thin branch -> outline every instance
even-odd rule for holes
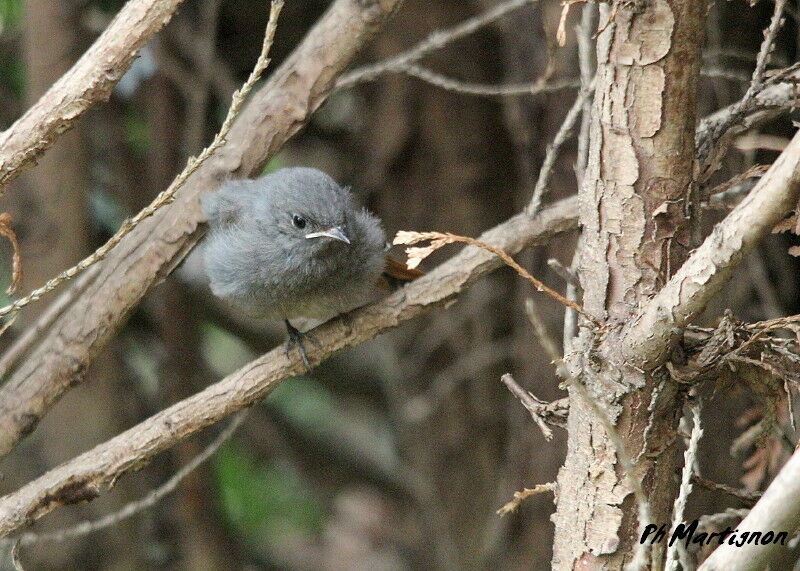
[[[560,363],[562,359],[562,355],[557,343],[548,329],[546,324],[539,311],[533,299],[527,298],[525,301],[525,309],[528,319],[532,326],[540,344],[547,354],[552,363]]]
[[[783,13],[786,4],[786,0],[774,0],[774,8],[770,23],[764,34],[764,39],[760,48],[753,73],[750,86],[743,99],[750,100],[754,97],[755,93],[763,87],[764,83],[764,75],[771,55],[775,47],[775,41],[778,33],[784,22]]]
[[[730,486],[721,483],[715,482],[696,473],[692,475],[692,481],[700,486],[709,490],[720,491],[733,497],[751,506],[757,502],[761,498],[763,494],[757,491],[753,492],[747,490],[734,488]]]
[[[240,89],[234,93],[228,113],[219,131],[211,144],[202,151],[197,158],[191,157],[183,171],[175,178],[168,188],[161,192],[151,203],[132,218],[125,221],[113,236],[100,248],[74,266],[64,271],[27,295],[0,309],[0,318],[12,315],[56,288],[63,282],[73,278],[80,273],[105,258],[112,249],[128,234],[144,220],[151,216],[162,207],[172,202],[176,193],[207,159],[226,143],[226,138],[248,95],[270,62],[268,55],[272,45],[279,15],[283,5],[283,0],[272,0],[269,20],[260,55],[249,77]]]
[[[502,517],[507,514],[516,511],[522,502],[530,497],[544,493],[556,491],[556,482],[551,482],[549,483],[536,485],[535,487],[530,489],[526,488],[521,491],[514,492],[512,499],[495,512]]]
[[[581,90],[572,105],[554,138],[553,142],[549,145],[540,171],[532,197],[525,211],[529,216],[533,216],[540,210],[543,196],[547,189],[552,175],[554,165],[561,148],[570,136],[578,119],[584,111],[585,103],[589,101],[594,91],[594,80],[592,80],[586,88]]]
[[[466,20],[451,28],[436,31],[410,49],[390,58],[374,64],[363,66],[341,76],[336,83],[336,89],[348,88],[360,83],[372,81],[385,74],[405,72],[410,64],[416,63],[431,53],[440,49],[457,40],[467,36],[488,25],[510,12],[525,6],[538,2],[538,0],[512,0],[500,4],[484,12]]]
[[[597,25],[597,19],[598,10],[596,5],[590,2],[583,6],[580,26],[576,30],[576,37],[578,46],[579,64],[582,91],[589,90],[589,86],[595,75],[594,52],[593,48],[592,35]],[[592,104],[591,98],[586,98],[583,102],[581,125],[578,138],[578,149],[575,169],[579,188],[582,183],[588,161],[589,141],[589,132]]]
[[[288,361],[283,347],[278,347],[204,390],[175,404],[91,450],[59,466],[16,491],[0,499],[0,537],[5,535],[63,505],[92,499],[115,484],[124,473],[142,467],[155,455],[230,414],[260,401],[285,379],[306,370],[300,360]],[[311,332],[321,343],[308,348],[309,361],[314,364],[345,348],[356,345],[427,311],[447,304],[476,279],[503,265],[496,256],[479,248],[466,248],[451,259],[384,299],[323,324]],[[504,251],[515,253],[530,245],[544,243],[556,234],[576,227],[576,199],[565,199],[543,211],[534,220],[521,213],[482,235],[480,240]],[[548,408],[561,407],[559,403],[549,403]]]
[[[540,429],[546,441],[552,440],[553,435],[552,431],[546,424],[539,411],[548,403],[543,403],[534,398],[533,395],[521,387],[513,378],[511,374],[507,373],[501,376],[501,380],[507,387],[511,393],[515,395],[529,412],[534,421]]]
[[[12,543],[22,547],[44,542],[62,542],[66,540],[87,535],[112,526],[141,512],[153,506],[166,496],[174,491],[177,487],[188,475],[213,456],[216,452],[234,433],[247,417],[247,410],[234,415],[231,421],[210,444],[194,457],[165,482],[142,498],[127,504],[118,511],[95,520],[88,520],[56,532],[40,533],[26,532],[16,537],[0,539],[0,545]]]
[[[707,179],[715,170],[728,147],[728,141],[720,142],[730,129],[736,125],[746,122],[745,118],[758,108],[757,96],[765,89],[764,73],[774,46],[777,34],[783,22],[782,14],[787,0],[776,0],[770,24],[764,34],[764,39],[758,54],[750,85],[741,100],[729,107],[724,115],[718,115],[719,120],[714,124],[700,125],[706,129],[713,128],[710,140],[705,141],[703,145],[698,145],[699,162],[701,167],[701,181]]]
[[[675,501],[672,522],[670,537],[672,537],[679,524],[683,523],[686,504],[692,489],[692,474],[697,461],[697,456],[699,441],[703,433],[700,421],[701,403],[699,400],[689,405],[693,424],[688,446],[684,454],[684,466],[682,472],[679,494]],[[666,571],[677,571],[679,567],[678,558],[678,544],[670,544],[667,549],[667,554],[665,567]]]
[[[498,85],[489,85],[462,81],[440,74],[422,66],[412,64],[392,71],[396,73],[404,73],[446,90],[463,94],[489,97],[506,96],[535,95],[579,87],[579,82],[571,80],[549,83],[543,82],[539,80],[526,83],[517,83]]]
[[[60,135],[71,129],[75,121],[94,105],[108,99],[115,85],[128,69],[136,57],[139,49],[170,20],[182,0],[129,0],[81,59],[8,129],[0,134],[0,193],[42,153],[50,147]]]
[[[422,241],[431,240],[431,245],[424,247],[410,247],[405,250],[408,256],[408,265],[411,270],[425,257],[437,249],[449,243],[465,243],[488,251],[496,255],[507,265],[513,269],[522,277],[531,283],[538,291],[542,292],[563,305],[581,314],[598,327],[600,324],[597,319],[587,313],[581,306],[552,289],[533,276],[513,259],[508,253],[497,247],[472,238],[449,233],[431,232],[421,232],[399,231],[394,238],[393,244],[412,244]]]
[[[547,263],[548,267],[556,273],[567,284],[579,287],[579,281],[572,268],[568,268],[561,263],[557,258],[548,258]]]

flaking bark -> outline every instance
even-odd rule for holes
[[[641,302],[654,294],[685,259],[690,247],[687,208],[693,177],[695,96],[706,3],[692,0],[656,0],[644,3],[619,3],[615,17],[598,39],[598,71],[588,166],[580,196],[584,241],[580,278],[585,293],[584,308],[591,314],[607,320],[608,326],[601,332],[583,331],[578,345],[583,355],[573,356],[572,369],[616,425],[630,456],[638,460],[635,478],[643,482],[654,520],[668,521],[676,490],[673,475],[676,464],[674,431],[680,412],[681,397],[662,374],[647,375],[631,367],[612,366],[614,353],[620,342],[619,326],[636,313]],[[632,556],[637,538],[636,505],[629,485],[621,472],[614,447],[596,416],[573,390],[568,425],[569,436],[566,462],[559,474],[553,567],[557,569],[596,568],[621,569]],[[657,545],[651,555],[656,569],[664,554]],[[601,26],[610,15],[607,9],[601,17]]]

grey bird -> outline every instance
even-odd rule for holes
[[[296,167],[281,169],[255,180],[228,181],[215,192],[201,198],[201,205],[209,225],[209,233],[205,240],[205,263],[212,293],[256,317],[279,317],[284,320],[289,337],[286,354],[296,347],[306,367],[310,367],[303,342],[304,338],[314,339],[295,328],[289,320],[296,317],[326,319],[374,300],[381,293],[377,283],[385,269],[386,238],[379,219],[364,209],[357,209],[349,190],[341,186],[328,175],[313,168]]]

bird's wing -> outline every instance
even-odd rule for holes
[[[424,275],[424,271],[417,269],[408,269],[405,263],[399,261],[389,256],[386,256],[386,262],[382,278],[379,283],[383,288],[394,289],[406,282],[412,281]]]
[[[211,227],[223,227],[235,224],[243,213],[250,214],[252,209],[247,206],[252,203],[254,190],[252,181],[228,181],[215,192],[201,196],[201,207]]]

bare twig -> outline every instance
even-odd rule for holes
[[[597,7],[594,3],[590,2],[583,7],[580,25],[576,31],[579,59],[579,65],[582,91],[588,90],[595,73],[592,34],[597,25]],[[592,104],[591,98],[585,98],[583,102],[583,108],[581,120],[581,125],[578,138],[578,149],[575,170],[579,188],[582,183],[588,160],[589,140],[589,132]]]
[[[757,96],[765,89],[764,73],[778,32],[783,22],[782,14],[787,0],[775,0],[773,15],[770,24],[764,34],[764,38],[757,58],[750,85],[741,100],[729,107],[722,115],[718,114],[718,122],[701,125],[702,129],[711,130],[711,135],[709,139],[698,145],[698,152],[701,169],[701,181],[706,179],[714,172],[722,157],[727,150],[729,141],[725,141],[717,148],[718,144],[733,126],[739,124],[758,107]]]
[[[515,395],[530,413],[533,419],[539,427],[546,441],[552,440],[553,435],[552,431],[546,424],[540,413],[540,411],[546,403],[540,402],[530,393],[517,384],[510,373],[502,375],[501,380],[507,387],[511,393]]]
[[[774,8],[770,23],[764,34],[764,38],[758,54],[750,85],[746,94],[743,99],[748,100],[752,100],[756,92],[764,86],[764,75],[771,55],[775,47],[775,41],[778,33],[784,22],[783,13],[786,4],[786,0],[774,0]]]
[[[693,424],[688,446],[684,454],[684,466],[682,472],[679,494],[675,501],[671,528],[672,532],[669,536],[672,536],[678,525],[684,521],[684,514],[688,497],[692,490],[692,475],[697,459],[699,441],[703,433],[700,421],[701,403],[699,400],[689,405]],[[678,571],[678,544],[670,544],[667,549],[667,554],[665,567],[667,571]]]
[[[243,411],[235,415],[231,421],[210,444],[194,457],[165,482],[142,498],[127,504],[118,511],[95,520],[85,521],[70,527],[55,532],[41,533],[26,532],[16,537],[0,539],[0,544],[13,543],[22,547],[44,542],[60,542],[77,537],[81,537],[112,526],[141,512],[153,506],[168,494],[172,493],[186,477],[215,454],[218,449],[228,440],[247,417],[247,412]]]
[[[191,157],[183,171],[175,178],[168,188],[161,192],[151,203],[132,218],[125,221],[114,235],[106,243],[85,259],[51,279],[41,287],[34,290],[24,297],[0,309],[0,318],[13,314],[59,286],[63,282],[73,278],[87,268],[104,259],[113,248],[142,221],[151,216],[163,206],[172,202],[175,194],[196,170],[226,142],[226,138],[248,95],[270,62],[268,55],[274,38],[278,17],[283,6],[283,0],[272,0],[269,20],[261,52],[252,72],[241,88],[234,93],[228,113],[219,131],[211,144],[196,157]]]
[[[573,130],[578,119],[583,114],[585,102],[589,101],[594,89],[594,79],[586,88],[581,90],[567,114],[553,141],[548,147],[536,184],[532,197],[526,209],[528,216],[533,216],[540,210],[543,196],[547,189],[558,154],[562,145],[566,142]]]
[[[427,68],[414,64],[410,64],[392,71],[396,73],[404,73],[446,90],[462,94],[491,97],[503,96],[535,95],[579,87],[579,82],[574,80],[568,80],[550,83],[543,82],[539,80],[526,83],[518,83],[498,85],[490,85],[461,81],[435,72]]]
[[[530,497],[544,493],[553,492],[556,488],[556,482],[551,482],[549,483],[537,485],[530,489],[526,488],[520,491],[514,492],[513,499],[508,502],[498,509],[496,513],[502,517],[507,514],[515,511],[523,501]]]
[[[12,275],[9,286],[7,288],[6,292],[9,296],[14,293],[18,287],[22,279],[22,262],[20,249],[16,234],[12,227],[12,218],[9,213],[5,212],[0,215],[0,236],[4,237],[11,243],[13,251],[12,262]]]
[[[410,64],[416,63],[431,53],[488,25],[510,12],[530,4],[535,3],[539,0],[512,0],[500,4],[451,28],[436,31],[410,49],[383,61],[356,69],[339,77],[336,83],[336,89],[346,88],[364,82],[372,81],[384,74],[389,73],[405,72]]]
[[[15,542],[11,549],[11,559],[13,567],[15,571],[24,571],[24,568],[21,562],[20,555],[19,556],[20,546],[19,542]]]
[[[558,276],[562,278],[566,284],[570,284],[579,288],[579,281],[572,268],[568,268],[561,263],[557,258],[548,258],[547,263],[548,267],[555,272]]]
[[[106,29],[77,63],[63,76],[20,118],[8,129],[0,134],[0,193],[64,132],[70,130],[75,121],[86,111],[99,102],[108,99],[115,85],[130,66],[142,46],[169,21],[182,0],[129,0]]]
[[[394,238],[393,244],[412,244],[422,241],[431,240],[431,245],[424,247],[410,247],[405,250],[408,255],[408,265],[411,270],[417,266],[420,261],[439,248],[450,243],[465,243],[491,252],[500,258],[504,263],[512,268],[522,277],[530,282],[539,291],[544,293],[564,305],[576,311],[599,327],[599,322],[587,313],[574,301],[569,300],[534,277],[521,266],[507,253],[496,247],[472,238],[449,233],[429,232],[419,232],[399,231]]]
[[[533,299],[527,298],[525,301],[525,308],[528,319],[532,326],[540,344],[547,354],[553,364],[561,363],[562,355],[556,342],[539,312]]]
[[[755,493],[745,489],[738,489],[721,483],[715,482],[696,473],[691,475],[693,482],[707,489],[711,490],[720,491],[733,497],[745,503],[750,506],[756,503],[763,494],[757,491]]]

